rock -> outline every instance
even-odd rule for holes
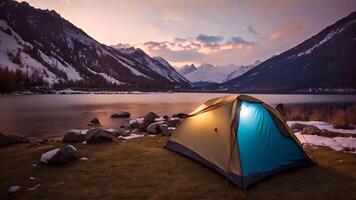
[[[138,129],[141,131],[146,131],[147,127],[152,123],[154,122],[157,116],[155,113],[151,112],[149,113],[144,117],[143,122],[144,123],[140,124]]]
[[[86,157],[81,157],[80,160],[87,161],[89,159]]]
[[[344,123],[339,123],[332,126],[336,129],[342,129],[349,130],[353,130],[356,128],[347,123],[343,122]]]
[[[116,113],[111,115],[111,118],[129,118],[131,115],[131,113],[123,111],[122,112]]]
[[[286,116],[286,112],[284,104],[280,103],[274,108],[280,113],[280,114],[284,119]]]
[[[167,125],[170,127],[176,127],[180,125],[182,121],[182,119],[171,119],[167,121]]]
[[[163,136],[169,136],[174,132],[175,128],[169,127],[165,124],[161,124],[160,127],[161,132]]]
[[[7,146],[11,144],[12,144],[10,138],[2,133],[0,133],[0,146]]]
[[[291,125],[291,129],[295,132],[303,130],[304,127],[307,126],[307,125],[299,123],[296,123]]]
[[[172,116],[172,117],[177,118],[186,118],[188,115],[185,113],[178,113],[173,115]]]
[[[13,193],[17,191],[22,187],[19,186],[13,186],[9,187],[8,191],[9,193]]]
[[[146,130],[148,134],[156,134],[161,132],[160,125],[162,125],[162,122],[157,122],[150,124],[147,128]]]
[[[131,123],[130,122],[129,126],[131,129],[135,129],[139,128],[139,127],[141,123],[140,123],[136,121]]]
[[[85,139],[85,135],[80,133],[82,132],[79,130],[71,130],[67,132],[64,136],[62,140],[63,142],[72,143],[83,142]]]
[[[98,128],[93,128],[88,130],[85,140],[87,144],[95,144],[105,142],[112,142],[113,138],[113,136],[107,131],[101,128],[97,127]]]
[[[69,163],[71,161],[75,159],[75,155],[77,151],[75,147],[71,145],[68,145],[66,146],[52,150],[41,155],[41,162],[42,162],[48,165],[61,164]]]
[[[89,122],[88,126],[100,126],[100,122],[98,118],[94,118]]]
[[[41,185],[42,184],[37,184],[37,185],[33,187],[30,187],[26,190],[30,191],[33,191],[40,187]]]
[[[316,126],[310,125],[306,125],[308,126],[305,126],[302,130],[301,134],[310,135],[320,135],[322,131],[318,128]]]
[[[169,118],[167,115],[164,115],[163,118],[166,122]]]
[[[25,137],[14,135],[5,135],[1,133],[0,134],[0,147],[3,146],[7,146],[12,144],[25,143],[30,143],[31,141],[30,139]]]
[[[35,180],[37,178],[33,177],[29,177],[30,180]]]
[[[131,134],[131,131],[127,130],[127,131],[121,133],[119,136],[127,137],[128,136]]]

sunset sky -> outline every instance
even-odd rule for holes
[[[356,0],[247,0],[122,0],[25,0],[37,8],[54,10],[98,41],[108,45],[125,44],[122,46],[133,46],[141,48],[153,56],[161,56],[169,61],[174,67],[192,63],[196,64],[205,63],[220,65],[234,64],[244,65],[253,63],[257,60],[264,60],[274,55],[284,51],[303,41],[339,19],[356,10]]]

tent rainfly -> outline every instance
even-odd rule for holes
[[[187,117],[171,136],[164,147],[199,162],[224,176],[238,186],[242,188],[246,188],[255,183],[267,177],[293,167],[299,167],[309,165],[313,163],[312,161],[304,151],[299,142],[276,110],[259,100],[255,98],[245,95],[232,95],[212,99],[201,105]]]

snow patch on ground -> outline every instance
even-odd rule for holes
[[[335,129],[332,125],[326,122],[316,121],[287,121],[288,126],[292,126],[293,124],[298,123],[307,125],[311,125],[315,126],[320,129],[322,130],[323,129],[333,132],[335,132],[347,134],[356,134],[356,129],[352,130],[339,129]]]
[[[104,73],[98,72],[96,72],[92,70],[89,68],[87,68],[91,73],[96,74],[101,76],[106,80],[111,83],[119,85],[124,83],[120,81],[119,81],[113,77]]]
[[[128,136],[120,136],[117,138],[122,139],[123,139],[127,140],[137,138],[144,137],[144,135],[142,134],[132,134]]]
[[[338,137],[332,138],[315,135],[303,135],[299,132],[293,134],[295,134],[295,135],[302,144],[309,144],[319,146],[323,146],[328,147],[336,151],[340,151],[344,150],[351,149],[350,153],[356,153],[356,138],[350,137],[346,138],[344,137]]]

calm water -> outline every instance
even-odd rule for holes
[[[17,96],[0,96],[0,132],[7,134],[15,134],[43,138],[57,137],[63,135],[68,129],[86,129],[88,121],[95,117],[99,118],[104,128],[116,128],[128,121],[110,118],[110,114],[120,111],[127,111],[131,113],[133,118],[142,116],[147,112],[152,111],[160,115],[171,115],[175,113],[182,112],[189,113],[202,103],[211,98],[225,95],[227,94],[195,93],[148,93],[144,94],[103,94],[63,95],[39,95]],[[273,105],[279,103],[314,103],[337,102],[356,102],[356,96],[346,95],[251,95]]]

